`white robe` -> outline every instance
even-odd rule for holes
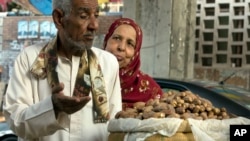
[[[51,89],[46,79],[35,79],[29,71],[31,66],[42,48],[46,44],[42,43],[42,44],[30,46],[24,49],[17,58],[14,64],[14,68],[8,86],[5,99],[4,110],[6,118],[12,130],[20,137],[18,141],[87,141],[103,141],[107,140],[108,134],[107,127],[107,123],[95,124],[93,122],[93,114],[92,110],[93,104],[92,100],[84,107],[76,113],[69,115],[61,113],[56,120],[51,99]],[[119,67],[118,63],[113,55],[103,50],[93,47],[92,48],[96,55],[101,66],[104,76],[106,89],[110,111],[111,118],[114,118],[115,114],[122,108],[119,74]],[[57,69],[58,73],[59,81],[64,83],[65,87],[63,91],[65,95],[71,96],[73,92],[76,77],[80,60],[79,57],[73,56],[71,61],[60,57],[59,56]]]

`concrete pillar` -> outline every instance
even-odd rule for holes
[[[128,17],[134,19],[137,23],[141,25],[144,35],[143,39],[143,43],[141,53],[141,59],[142,61],[141,70],[155,77],[174,78],[176,79],[189,78],[193,78],[194,54],[194,43],[195,33],[194,29],[195,23],[195,16],[196,0],[124,0],[124,10],[123,17]]]
[[[179,79],[184,78],[193,78],[194,67],[194,63],[195,41],[195,36],[196,4],[196,0],[173,0],[172,3],[172,29],[171,36],[170,67],[170,72],[169,77],[171,78],[175,78]]]
[[[171,20],[171,0],[124,0],[124,10],[123,17],[128,17],[134,19],[141,27],[143,31],[143,41],[141,53],[141,60],[142,64],[141,67],[142,71],[151,75],[155,77],[163,77],[167,78],[169,75],[169,62],[170,42]]]

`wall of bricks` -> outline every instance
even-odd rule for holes
[[[53,23],[52,17],[50,16],[11,16],[7,17],[0,17],[1,21],[0,32],[0,46],[0,67],[2,71],[0,78],[0,81],[7,82],[11,73],[11,72],[13,65],[14,60],[21,50],[29,45],[45,41],[43,40],[48,40],[53,37],[49,37],[49,39],[42,39],[39,35],[34,38],[28,38],[18,39],[18,22],[21,21],[37,21],[39,24],[45,21],[48,21]],[[107,16],[101,15],[99,18],[99,30],[97,31],[97,35],[94,42],[94,46],[99,47],[101,48],[102,46],[104,35],[107,31],[111,23],[116,19],[120,18],[123,15],[111,15]],[[40,31],[40,25],[37,30]]]
[[[115,20],[122,17],[122,15],[114,15],[112,16],[100,16],[99,19],[99,29],[97,34],[99,35],[100,34],[105,34],[107,31],[111,23]]]
[[[31,16],[16,16],[14,17],[5,17],[3,20],[3,37],[2,35],[3,41],[3,50],[7,50],[9,47],[9,43],[14,40],[20,40],[20,39],[17,39],[18,23],[18,21],[23,20],[29,21],[30,20],[37,20],[38,22],[47,21],[51,21],[52,23],[52,19],[51,16]],[[99,19],[99,29],[97,33],[97,35],[101,35],[106,33],[111,23],[116,19],[121,17],[121,15],[114,15],[110,16],[100,16]],[[25,40],[27,42],[31,42],[31,40],[38,40],[36,39],[21,39],[23,40]]]

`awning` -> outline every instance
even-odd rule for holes
[[[11,0],[21,6],[25,9],[30,11],[35,14],[42,15],[51,15],[52,13],[52,0]],[[107,2],[122,2],[122,0],[98,0],[98,3],[101,4]]]
[[[109,2],[122,2],[124,0],[109,0]]]
[[[98,4],[103,4],[101,3],[109,2],[109,0],[98,0]]]
[[[30,11],[35,14],[42,15],[51,15],[52,13],[52,1],[50,0],[13,0],[13,2],[14,2],[21,6],[25,9]]]

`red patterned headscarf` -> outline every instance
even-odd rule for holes
[[[132,19],[126,18],[122,18],[115,20],[111,25],[104,39],[104,48],[105,50],[106,46],[108,40],[112,35],[116,28],[121,25],[126,24],[131,26],[135,29],[136,33],[136,41],[135,52],[134,56],[131,61],[126,67],[120,68],[119,72],[121,84],[122,92],[122,97],[123,105],[126,107],[131,107],[133,103],[140,101],[146,102],[147,100],[161,96],[163,93],[160,87],[149,75],[145,74],[141,71],[140,70],[140,51],[142,43],[142,39],[143,35],[142,31],[139,25],[136,24]]]

